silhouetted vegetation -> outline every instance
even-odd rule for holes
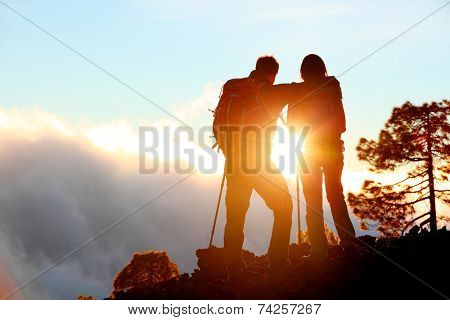
[[[375,228],[384,236],[399,236],[416,222],[420,222],[420,228],[428,224],[431,231],[437,231],[437,218],[436,200],[440,200],[446,204],[450,204],[450,192],[448,188],[450,152],[450,101],[444,100],[440,102],[425,103],[418,107],[408,102],[399,107],[395,107],[383,130],[379,134],[378,141],[361,138],[357,150],[359,159],[368,163],[371,171],[378,172],[407,171],[405,178],[395,183],[383,184],[379,182],[369,180],[365,181],[359,194],[350,193],[347,197],[355,215],[361,219],[361,226],[363,230]],[[416,210],[419,203],[424,203],[429,209],[424,212]]]
[[[338,235],[329,228],[327,224],[325,224],[325,233],[327,240],[329,246],[335,246],[339,244],[339,239]],[[308,229],[300,231],[302,232],[299,234],[301,235],[297,234],[297,238],[300,237],[301,242],[303,241],[307,241],[308,239]]]
[[[145,252],[138,252],[134,254],[130,263],[121,270],[116,276],[113,284],[114,288],[114,293],[117,292],[127,291],[131,288],[142,286],[154,285],[178,278],[179,276],[178,268],[176,264],[172,263],[166,251],[147,251]]]

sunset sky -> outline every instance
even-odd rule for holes
[[[313,51],[323,57],[331,74],[337,75],[439,7],[445,1],[344,1],[334,2],[314,1],[262,1],[228,2],[222,5],[206,0],[156,2],[148,0],[109,1],[79,1],[68,3],[57,1],[6,1],[18,11],[163,107],[172,111],[201,95],[205,85],[247,75],[254,65],[256,58],[263,54],[274,54],[282,64],[277,82],[299,81],[299,66],[302,58]],[[35,106],[73,121],[84,119],[103,121],[124,117],[131,119],[157,119],[165,115],[131,92],[4,7],[0,3],[1,33],[0,43],[2,106],[26,108]],[[351,133],[358,136],[376,132],[388,115],[392,107],[408,99],[418,102],[444,98],[449,86],[448,39],[448,26],[449,11],[448,6],[346,74],[341,79]]]
[[[19,284],[121,216],[178,179],[177,175],[142,176],[137,173],[137,126],[177,126],[175,120],[7,8],[6,4],[163,108],[180,118],[195,129],[211,125],[212,118],[208,108],[214,108],[222,85],[227,79],[248,76],[259,55],[272,54],[280,61],[280,71],[276,83],[299,81],[299,69],[302,58],[309,53],[319,54],[325,61],[330,75],[338,75],[444,4],[446,1],[236,1],[216,2],[204,0],[174,1],[130,0],[112,1],[0,0],[0,154],[4,155],[0,163],[0,245],[0,278]],[[426,101],[448,99],[450,85],[449,36],[450,6],[447,6],[340,77],[347,117],[346,150],[345,189],[355,190],[367,175],[365,166],[358,161],[354,150],[360,137],[375,138],[393,108],[408,100],[418,104]],[[130,220],[82,254],[31,285],[23,294],[27,297],[71,298],[84,289],[88,293],[107,296],[112,275],[124,265],[135,250],[166,249],[185,272],[195,265],[193,251],[206,243],[220,181],[214,176],[195,176],[137,220]],[[271,215],[258,212],[266,209],[260,199],[255,199],[247,222],[249,230],[246,246],[260,253],[266,249],[271,227]],[[223,229],[223,217],[217,229]]]

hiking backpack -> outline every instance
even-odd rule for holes
[[[240,79],[233,79],[226,82],[223,87],[221,96],[217,106],[214,111],[213,133],[217,143],[212,147],[218,146],[226,155],[230,151],[227,145],[231,147],[231,136],[240,131],[244,127],[248,125],[259,125],[264,124],[264,119],[271,119],[268,111],[260,99],[259,94],[259,90],[263,82],[257,80],[252,78],[244,78]]]

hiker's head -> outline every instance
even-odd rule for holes
[[[275,79],[279,69],[279,64],[277,60],[272,56],[263,56],[258,58],[256,65],[256,71],[257,71],[265,77],[266,77],[269,82],[273,84],[275,81]]]
[[[307,80],[324,77],[328,76],[326,67],[324,61],[318,55],[314,54],[308,54],[303,60],[302,65],[301,63],[300,74],[302,79],[306,81]]]

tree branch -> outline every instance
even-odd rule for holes
[[[410,179],[414,179],[418,177],[422,177],[427,173],[426,170],[418,174],[413,176],[409,176],[402,180],[393,184],[389,185],[386,186],[388,187],[392,187],[404,182]],[[428,180],[422,180],[422,183],[426,181]]]
[[[404,157],[404,159],[405,159],[412,162],[416,162],[427,161],[427,159],[425,158],[416,158]]]
[[[407,206],[408,205],[412,205],[421,202],[421,201],[429,199],[429,193],[426,194],[426,195],[414,201],[405,203],[394,203],[384,202],[385,204],[394,206],[399,207]]]
[[[413,188],[417,187],[426,182],[428,182],[428,179],[425,179],[423,180],[418,183],[414,185],[407,186],[407,189],[405,190],[409,190]]]
[[[429,188],[429,184],[426,185],[426,186],[418,190],[408,191],[404,191],[401,193],[410,194],[414,194],[419,193],[428,188]],[[415,186],[414,186],[410,188],[406,189],[409,190],[414,187],[419,186],[417,185]]]
[[[404,227],[402,231],[402,237],[404,233],[411,224],[416,221],[430,214],[430,212],[428,212],[426,213],[421,215],[409,221]]]

